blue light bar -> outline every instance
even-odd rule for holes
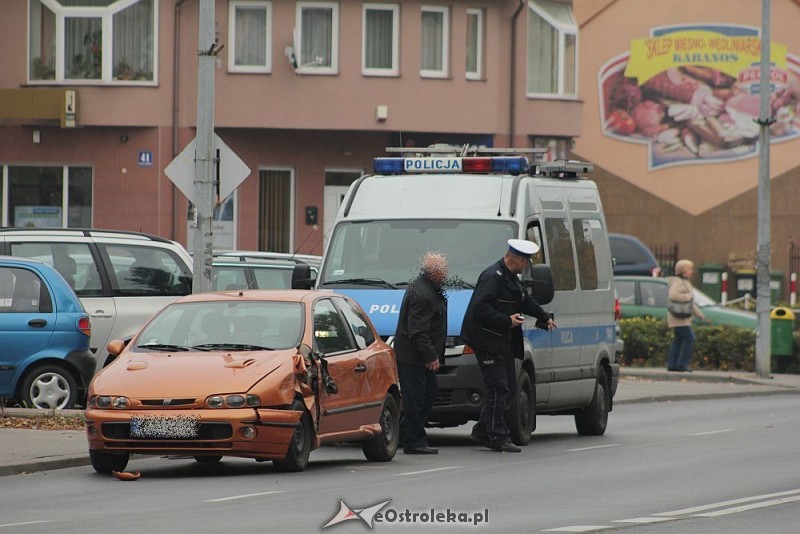
[[[400,157],[396,158],[392,157],[381,157],[377,158],[374,158],[373,166],[375,174],[399,174],[404,172],[404,158]]]
[[[373,166],[375,174],[434,173],[447,172],[452,173],[488,173],[518,175],[529,171],[529,160],[523,156],[474,157],[469,158],[449,157],[438,157],[420,157],[409,158],[395,157],[384,157],[374,158]]]
[[[492,172],[499,173],[505,173],[513,175],[517,175],[527,172],[529,168],[529,163],[527,157],[520,156],[518,157],[492,157]]]

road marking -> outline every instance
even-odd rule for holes
[[[768,501],[764,501],[748,505],[739,506],[695,515],[695,517],[714,517],[732,514],[781,504],[800,501],[800,496],[793,496],[791,497],[785,497]]]
[[[641,524],[654,523],[673,520],[677,518],[661,517],[639,517],[635,518],[616,520],[611,521],[617,523],[634,523]]]
[[[420,474],[435,472],[439,471],[455,469],[461,468],[464,466],[452,466],[448,467],[444,467],[418,471],[402,473],[397,473],[393,476],[406,476]]]
[[[619,444],[605,444],[607,445],[603,445],[588,447],[571,449],[567,449],[566,452],[575,452],[591,450],[607,448],[612,447],[619,446]]]
[[[246,494],[228,497],[208,500],[204,501],[208,503],[213,502],[220,502],[248,498],[274,494],[284,493],[284,491],[270,491],[266,492],[256,493],[250,494]]]
[[[673,516],[694,514],[698,512],[702,512],[713,509],[767,499],[800,494],[800,489],[786,491],[736,499],[694,507],[673,511],[651,514],[655,516]]]
[[[543,530],[543,532],[589,532],[608,529],[617,527],[611,526],[601,526],[581,525],[573,526],[550,529]]]
[[[18,523],[0,524],[0,528],[31,525],[36,524],[55,522],[52,520],[34,520],[36,521],[22,522]]]
[[[735,430],[736,429],[721,429],[723,430],[719,430],[703,432],[689,434],[689,436],[701,436],[717,434],[722,433],[731,432]]]

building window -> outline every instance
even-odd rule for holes
[[[297,72],[309,74],[338,74],[338,4],[318,2],[297,2],[297,19],[298,23],[295,47],[295,51],[298,62]]]
[[[420,75],[423,77],[444,78],[448,76],[449,36],[449,12],[447,7],[422,6],[421,11],[421,66]]]
[[[3,199],[2,226],[64,228],[88,228],[92,226],[92,169],[88,167],[46,166],[10,166],[0,167],[3,171],[3,190],[8,193]]]
[[[547,149],[547,152],[540,155],[538,159],[545,161],[553,161],[561,159],[571,159],[571,154],[572,138],[532,137],[533,148],[542,148]]]
[[[570,5],[540,0],[530,0],[528,14],[528,49],[527,92],[529,96],[552,95],[572,97],[576,96],[577,80],[577,28]]]
[[[466,48],[466,78],[469,80],[481,80],[483,75],[483,11],[479,9],[467,9],[467,25]]]
[[[259,250],[264,251],[288,253],[293,253],[293,232],[294,206],[293,178],[291,170],[259,170]]]
[[[254,2],[232,1],[229,5],[229,37],[228,68],[229,72],[256,73],[271,73],[271,2]]]
[[[116,83],[155,85],[157,66],[157,14],[158,0],[131,0],[114,2],[110,0],[30,0],[29,27],[29,79],[33,82],[73,82]]]
[[[384,4],[364,4],[363,13],[363,56],[362,71],[364,75],[381,76],[396,76],[398,71],[399,29],[399,6]]]

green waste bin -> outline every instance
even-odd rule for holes
[[[700,277],[700,290],[717,302],[721,302],[722,278],[722,274],[725,270],[723,265],[716,263],[711,263],[707,264],[702,264],[698,266]]]
[[[770,302],[774,304],[780,301],[784,298],[784,276],[782,272],[778,271],[772,271],[770,274]]]
[[[794,315],[793,311],[789,308],[785,307],[777,307],[770,313],[771,337],[771,354],[774,356],[793,356],[793,337]]]
[[[735,272],[736,282],[736,298],[740,298],[749,293],[752,298],[756,298],[756,271],[752,269],[742,269]]]

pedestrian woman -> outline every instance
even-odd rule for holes
[[[670,279],[668,289],[668,303],[689,303],[687,313],[680,313],[668,306],[667,324],[674,332],[673,342],[668,355],[667,371],[692,372],[689,368],[695,337],[692,327],[693,315],[705,322],[705,317],[694,302],[694,294],[691,279],[694,272],[694,263],[687,259],[681,259],[675,265],[675,276]]]

